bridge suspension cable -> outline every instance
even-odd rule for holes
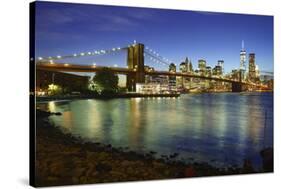
[[[173,62],[168,59],[160,55],[155,51],[151,49],[148,47],[146,47],[144,51],[144,54],[148,56],[151,60],[157,63],[160,63],[166,65],[171,65],[169,64]]]
[[[101,55],[108,54],[116,52],[127,49],[127,47],[118,47],[114,48],[105,50],[99,50],[84,52],[79,53],[75,53],[71,55],[67,55],[63,56],[60,55],[56,56],[43,57],[39,57],[36,59],[40,62],[52,61],[56,60],[60,60],[70,58],[75,58],[89,56],[96,56]]]

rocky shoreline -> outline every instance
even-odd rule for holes
[[[48,116],[53,115],[59,116],[61,113],[53,113],[36,110],[36,147],[35,182],[36,186],[52,186],[59,185],[84,184],[114,182],[168,179],[192,177],[226,175],[239,174],[256,173],[250,164],[245,163],[243,167],[239,168],[235,167],[217,168],[212,166],[207,163],[185,163],[174,159],[178,154],[172,154],[166,157],[160,158],[155,157],[155,152],[149,152],[145,154],[137,153],[124,148],[115,148],[110,145],[106,145],[98,143],[86,142],[81,139],[68,134],[64,133],[58,128],[48,122]]]

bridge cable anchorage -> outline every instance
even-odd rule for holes
[[[53,56],[45,57],[47,58],[39,57],[37,59],[38,63],[50,63],[50,61],[59,60],[70,58],[75,58],[87,56],[96,56],[101,55],[108,54],[116,52],[123,50],[127,50],[127,47],[118,47],[114,48],[105,50],[99,50],[84,52],[79,53],[75,53],[71,55],[67,55],[61,56],[62,55],[55,56],[51,57]]]

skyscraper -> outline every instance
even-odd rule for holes
[[[222,73],[223,75],[224,71],[224,60],[218,60],[218,64],[217,65],[221,67]]]
[[[240,66],[241,76],[242,78],[240,79],[244,80],[245,79],[246,67],[246,52],[244,48],[244,42],[242,39],[242,48],[240,52]]]
[[[182,73],[186,73],[188,70],[188,58],[186,58],[186,60],[180,64],[179,68]]]
[[[176,89],[176,76],[169,76],[169,90],[171,91],[175,91]],[[175,73],[176,71],[176,65],[173,63],[172,62],[169,66],[169,72],[171,72]]]
[[[200,75],[205,75],[206,69],[206,60],[202,59],[199,59],[198,62],[198,66]]]
[[[169,66],[169,72],[176,72],[176,65],[173,63],[172,62]]]
[[[191,60],[189,59],[188,63],[188,67],[187,72],[193,72],[193,66]]]
[[[249,80],[254,81],[255,81],[256,75],[256,70],[255,59],[255,55],[254,53],[250,53],[249,56]]]

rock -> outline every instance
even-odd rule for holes
[[[63,114],[60,112],[55,112],[54,115],[55,115],[59,116]]]
[[[80,167],[76,168],[73,172],[73,173],[75,177],[79,177],[82,176],[86,169],[87,168],[78,168]]]
[[[192,177],[196,176],[196,172],[194,168],[191,166],[190,166],[186,168],[184,172],[186,177]]]
[[[63,174],[64,167],[62,162],[54,162],[52,163],[51,163],[49,167],[50,173],[50,175],[59,176],[61,176],[62,172]]]
[[[178,156],[180,154],[177,153],[175,153],[169,156],[170,158],[174,158]]]
[[[75,177],[72,177],[72,181],[74,184],[78,184],[79,182],[79,178]]]
[[[121,162],[121,166],[127,167],[131,165],[131,162],[126,160],[125,160]]]
[[[98,163],[95,168],[97,172],[101,173],[105,173],[111,171],[112,169],[112,167],[110,165],[102,163]]]
[[[243,168],[243,172],[246,173],[250,173],[254,172],[254,171],[251,160],[247,159],[244,160]]]
[[[260,154],[263,160],[263,170],[266,172],[273,172],[273,148],[267,148],[263,149],[260,153]]]

